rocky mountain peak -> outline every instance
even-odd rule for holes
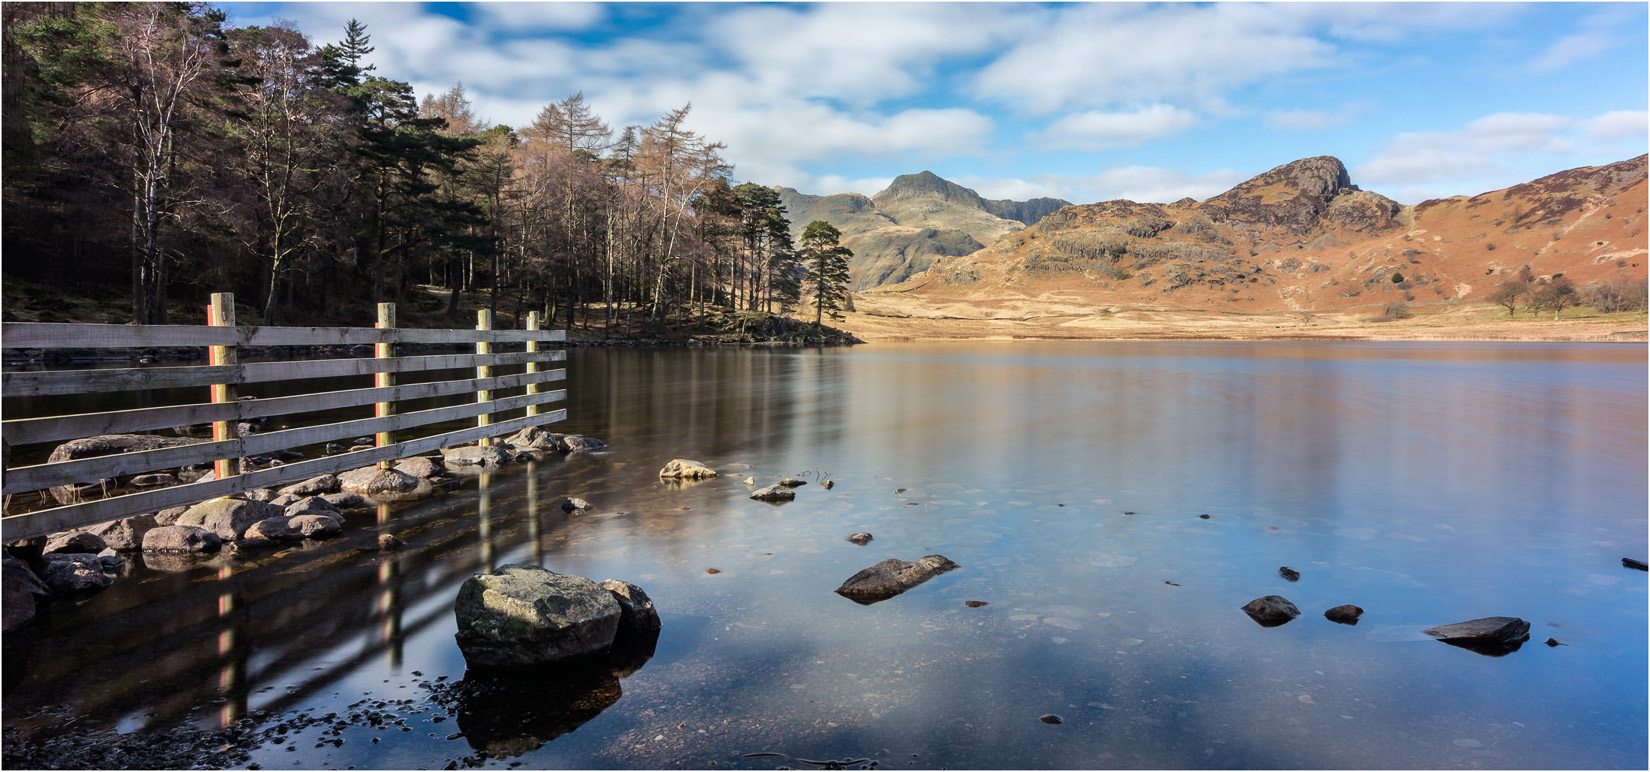
[[[884,190],[876,194],[873,199],[879,207],[914,198],[934,196],[947,201],[982,210],[986,209],[985,202],[975,191],[944,179],[929,171],[924,171],[917,174],[900,175]]]
[[[1329,210],[1337,197],[1357,192],[1343,163],[1333,156],[1320,156],[1299,160],[1277,167],[1253,178],[1203,203],[1198,208],[1214,221],[1288,228],[1292,232],[1304,234],[1319,225],[1320,217]]]

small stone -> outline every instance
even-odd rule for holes
[[[1211,518],[1212,517],[1208,514],[1201,514],[1198,516],[1200,519],[1204,519],[1206,520]]]
[[[1063,719],[1057,715],[1053,714],[1045,714],[1038,719],[1043,723],[1053,725],[1058,725],[1063,723]]]
[[[561,438],[570,453],[600,451],[607,447],[605,443],[599,439],[577,435],[562,435]]]
[[[96,534],[86,531],[70,531],[54,534],[48,539],[42,551],[43,555],[62,554],[98,554],[108,547],[107,543]]]
[[[1286,566],[1278,568],[1278,575],[1287,581],[1292,582],[1297,582],[1300,578],[1300,573]]]
[[[718,574],[722,572],[718,569],[714,568],[709,568],[704,572],[707,574]]]
[[[743,484],[747,487],[754,488],[756,484],[756,481],[754,477],[748,477],[743,480]]]
[[[677,458],[670,461],[660,470],[659,475],[660,479],[688,479],[692,480],[713,478],[717,476],[716,472],[700,462],[694,460]]]
[[[514,453],[505,449],[505,445],[474,445],[454,448],[443,449],[443,464],[448,467],[463,466],[495,466],[508,463],[514,459]]]
[[[778,484],[754,491],[750,496],[751,499],[760,501],[773,502],[791,501],[795,499],[795,491]]]
[[[873,540],[873,535],[868,532],[858,532],[847,536],[847,540],[857,545],[863,546]]]
[[[564,499],[560,506],[561,509],[568,512],[587,510],[594,508],[588,502],[581,498],[575,497]]]
[[[785,487],[792,488],[799,487],[807,484],[807,482],[793,477],[785,477],[778,484]]]
[[[425,456],[418,456],[399,460],[394,465],[395,470],[420,478],[430,478],[440,475],[444,469],[439,458]]]
[[[826,479],[820,483],[821,487],[828,490],[834,488],[835,484],[833,480]]]
[[[1294,604],[1281,596],[1269,595],[1253,600],[1242,609],[1258,623],[1267,627],[1273,627],[1285,624],[1299,615],[1300,611]]]
[[[107,570],[117,570],[123,564],[124,560],[117,550],[113,548],[107,548],[98,554],[99,559]]]
[[[935,576],[959,568],[957,564],[941,555],[928,555],[914,562],[909,562],[890,558],[858,572],[843,583],[835,592],[862,605],[867,605],[889,599],[927,581]]]
[[[1329,609],[1324,612],[1324,616],[1331,621],[1342,624],[1356,625],[1364,610],[1360,607],[1350,604],[1346,604]]]
[[[283,495],[290,495],[300,498],[338,491],[340,484],[338,477],[332,474],[324,474],[295,484],[280,488],[277,493]]]
[[[1545,642],[1546,645],[1550,647],[1556,647],[1562,645],[1568,645],[1559,641],[1555,638],[1549,637]]]
[[[379,551],[392,551],[400,548],[405,543],[395,535],[386,533],[378,535],[377,544]]]
[[[967,600],[964,602],[967,607],[974,608],[984,607],[989,605],[987,601],[971,600]]]

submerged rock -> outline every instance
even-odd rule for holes
[[[913,563],[891,558],[880,562],[853,575],[836,590],[838,594],[862,604],[867,605],[894,597],[940,574],[958,568],[957,564],[941,555],[928,555]]]
[[[473,667],[491,668],[541,665],[605,651],[613,642],[623,610],[612,593],[586,578],[556,574],[536,566],[509,564],[498,567],[493,574],[477,574],[464,582],[454,605],[458,628],[456,639],[467,663]]]
[[[717,472],[697,461],[677,458],[670,461],[660,470],[659,475],[661,479],[702,479],[713,478],[717,476]]]
[[[1281,596],[1269,595],[1253,600],[1244,606],[1243,610],[1258,623],[1266,627],[1275,627],[1286,623],[1298,616],[1301,612],[1294,604]]]
[[[1501,656],[1519,649],[1529,638],[1530,622],[1512,617],[1488,617],[1424,629],[1423,633],[1443,642],[1490,656]]]
[[[775,484],[755,491],[750,495],[750,499],[769,502],[778,502],[794,500],[796,495],[794,491],[779,484]]]
[[[1300,573],[1286,566],[1278,568],[1278,575],[1287,581],[1292,582],[1297,582],[1300,578]]]
[[[1324,612],[1324,616],[1331,621],[1342,624],[1356,625],[1364,610],[1356,605],[1346,604],[1329,609]]]

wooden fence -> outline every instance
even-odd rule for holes
[[[544,384],[565,379],[564,369],[543,369],[545,363],[565,360],[564,350],[540,350],[543,343],[565,341],[563,330],[540,330],[536,312],[528,317],[526,330],[493,330],[491,312],[479,311],[476,330],[397,329],[394,304],[381,304],[376,328],[337,328],[236,326],[232,295],[213,294],[208,326],[7,323],[0,327],[0,348],[17,349],[209,347],[209,365],[62,371],[8,372],[0,375],[0,392],[5,398],[202,387],[209,389],[210,402],[72,415],[13,417],[9,411],[0,428],[7,459],[19,447],[101,435],[133,433],[211,423],[212,441],[4,469],[4,496],[208,463],[213,463],[217,479],[148,490],[3,517],[0,527],[5,543],[261,488],[273,487],[474,442],[565,419],[565,410],[544,411],[543,405],[565,399],[565,390],[543,390]],[[369,345],[374,345],[374,357],[251,363],[238,362],[239,346]],[[374,375],[375,387],[246,400],[236,398],[238,385]],[[238,436],[237,424],[251,419],[375,405],[375,417]],[[376,437],[372,448],[242,472],[239,459],[368,435]],[[406,344],[474,344],[476,353],[397,357],[395,345]],[[396,385],[395,374],[474,368],[475,377]],[[474,393],[475,402],[409,412],[397,411],[398,402]],[[474,418],[474,427],[397,441],[395,434],[419,427]],[[493,353],[493,344],[524,343],[526,351]],[[492,414],[524,409],[526,415],[494,423]],[[525,372],[494,376],[492,368],[525,365]]]

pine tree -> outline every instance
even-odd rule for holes
[[[801,255],[808,272],[803,282],[813,295],[816,312],[815,327],[821,326],[825,312],[829,309],[832,320],[843,318],[839,312],[846,298],[849,279],[849,259],[854,253],[839,244],[841,232],[827,221],[815,220],[804,229],[801,245]]]

